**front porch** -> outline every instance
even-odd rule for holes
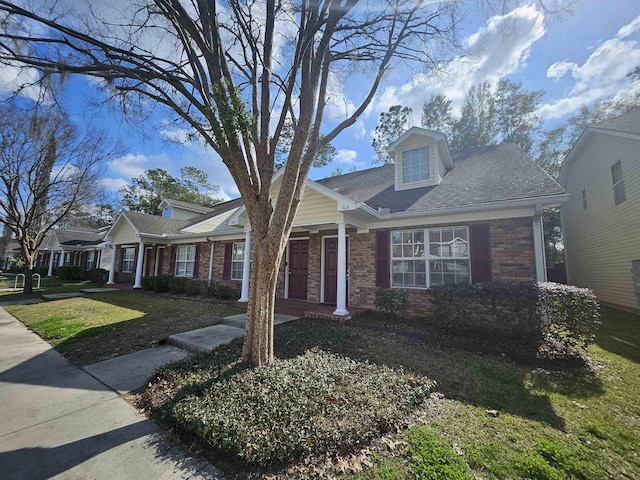
[[[291,315],[301,317],[333,320],[342,322],[352,319],[369,311],[369,309],[363,308],[349,307],[349,315],[338,315],[334,314],[335,309],[335,305],[331,305],[315,303],[302,300],[278,298],[276,299],[275,314]],[[241,308],[246,308],[247,304],[242,302],[237,302],[237,306]]]

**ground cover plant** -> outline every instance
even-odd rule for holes
[[[402,370],[437,381],[437,393],[431,395],[416,409],[394,422],[394,428],[374,439],[366,446],[329,455],[319,452],[300,461],[271,467],[254,467],[242,462],[229,462],[229,455],[222,457],[218,448],[199,439],[176,422],[174,406],[184,399],[201,398],[199,416],[214,412],[219,403],[206,404],[204,393],[222,378],[228,379],[239,373],[237,362],[241,346],[238,341],[210,355],[201,356],[168,367],[158,373],[145,393],[135,400],[170,430],[180,432],[193,448],[206,455],[231,478],[329,478],[378,479],[439,478],[532,479],[640,479],[640,405],[640,322],[637,316],[604,309],[602,324],[589,351],[593,361],[581,369],[542,369],[511,362],[500,356],[484,355],[428,343],[415,336],[379,330],[379,324],[362,320],[342,325],[329,321],[303,319],[276,327],[275,348],[279,359],[294,359],[314,348],[355,361]],[[340,426],[329,416],[327,422]]]
[[[70,360],[79,365],[85,365],[154,346],[172,334],[191,330],[221,323],[224,316],[241,312],[235,306],[226,304],[202,303],[163,297],[130,290],[117,291],[92,294],[88,297],[83,297],[52,301],[29,305],[13,305],[3,307],[10,313],[52,345]]]

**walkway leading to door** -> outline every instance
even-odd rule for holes
[[[349,315],[344,316],[334,315],[335,305],[318,304],[302,300],[290,299],[284,299],[280,298],[276,299],[275,312],[277,313],[309,318],[324,319],[339,321],[348,321],[369,311],[369,309],[364,308],[348,307]],[[246,304],[239,304],[237,305],[246,307]]]

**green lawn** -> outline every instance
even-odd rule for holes
[[[337,458],[312,458],[298,464],[264,470],[237,463],[224,467],[239,478],[259,478],[264,474],[308,479],[313,471],[340,478],[367,479],[441,478],[532,479],[640,479],[640,317],[605,309],[596,344],[589,349],[594,362],[591,369],[550,371],[516,364],[505,359],[426,344],[410,337],[368,329],[366,320],[342,325],[334,322],[304,319],[276,327],[275,341],[276,355],[281,358],[293,358],[314,347],[358,360],[406,369],[437,381],[439,393],[431,398],[406,421],[409,426],[373,442],[369,448]],[[156,379],[142,398],[142,404],[167,419],[167,399],[181,392],[196,392],[212,381],[211,365],[222,365],[239,357],[240,344],[236,343],[195,363],[177,365]],[[213,461],[224,466],[225,459],[205,445],[196,443]],[[290,471],[300,472],[297,476],[287,476]]]
[[[81,297],[29,305],[11,305],[4,308],[75,363],[84,365],[153,346],[172,334],[221,323],[222,317],[240,312],[236,307],[228,304],[202,303],[159,296],[139,291],[124,290],[92,294],[88,297]]]
[[[38,297],[44,293],[62,293],[78,291],[82,289],[96,287],[100,286],[86,280],[73,281],[61,280],[55,277],[41,277],[40,289],[36,290],[37,283],[34,281],[34,293],[27,296],[23,295],[21,287],[17,290],[13,290],[15,282],[16,274],[10,273],[2,273],[0,276],[0,302],[5,302],[25,298],[33,298]]]

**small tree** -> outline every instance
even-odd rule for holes
[[[190,166],[180,169],[180,178],[173,177],[165,170],[160,168],[147,170],[140,176],[131,179],[131,184],[118,189],[123,196],[122,203],[127,209],[154,215],[160,214],[159,205],[164,197],[202,205],[216,203],[220,201],[212,195],[219,189],[211,184],[205,172],[197,168]]]
[[[98,177],[98,164],[111,153],[105,142],[104,133],[91,131],[82,135],[73,125],[66,116],[49,109],[45,111],[38,110],[28,113],[13,106],[3,105],[0,110],[0,222],[13,233],[20,246],[24,262],[25,283],[24,294],[32,293],[31,271],[39,248],[46,234],[63,220],[70,211],[80,203],[88,201],[93,194]]]

